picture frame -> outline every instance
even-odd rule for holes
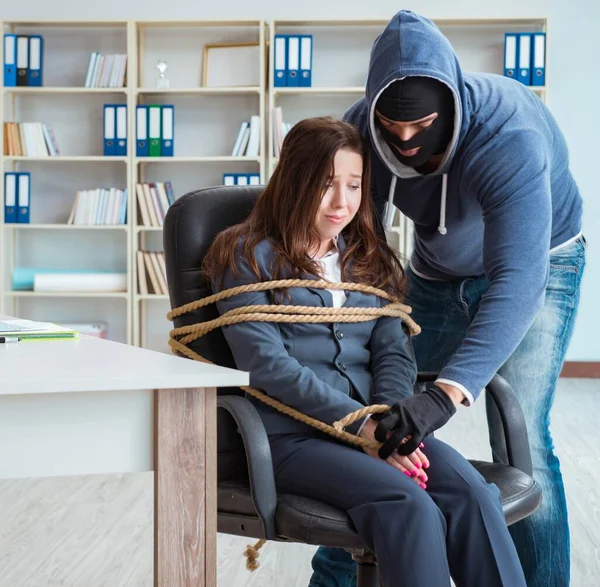
[[[232,43],[208,44],[204,46],[203,57],[202,78],[201,83],[202,87],[244,87],[260,85],[260,46],[258,42],[240,42]]]

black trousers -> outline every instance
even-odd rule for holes
[[[385,462],[371,457],[362,451],[325,438],[294,435],[279,435],[270,439],[278,491],[312,498],[347,511],[361,537],[376,554],[384,587],[450,587],[450,575],[458,587],[525,587],[525,580],[515,547],[505,523],[498,488],[487,483],[468,461],[448,445],[432,437],[426,438],[424,451],[430,462],[426,490]]]

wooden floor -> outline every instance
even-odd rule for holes
[[[152,472],[129,475],[29,480],[0,480],[0,587],[152,587]],[[598,417],[600,410],[600,381],[561,380],[553,414],[552,429],[566,482],[572,538],[572,587],[600,587],[600,427]],[[310,564],[313,548],[296,545],[266,544],[261,551],[260,568],[252,573],[246,570],[242,554],[248,540],[220,535],[218,543],[218,587],[306,587],[311,572]],[[489,459],[483,403],[468,410],[464,409],[437,435],[471,458]]]

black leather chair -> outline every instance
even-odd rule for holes
[[[345,512],[334,507],[298,496],[277,493],[273,473],[269,443],[261,420],[255,408],[244,398],[240,388],[219,390],[218,402],[218,532],[251,538],[344,548],[351,552],[359,564],[358,587],[374,587],[377,581],[376,561],[358,535]],[[164,247],[171,308],[175,308],[212,294],[211,289],[199,278],[202,260],[215,235],[229,226],[246,219],[262,187],[220,186],[185,194],[169,208],[164,225]],[[531,477],[531,462],[524,418],[515,397],[505,381],[497,376],[486,389],[496,408],[495,415],[501,419],[506,448],[503,463],[472,462],[485,479],[496,484],[501,492],[507,524],[511,524],[531,514],[541,502],[541,490]],[[200,355],[222,366],[235,367],[229,348],[220,330],[215,330],[189,345]],[[213,305],[179,317],[174,322],[175,328],[218,317],[217,308]],[[420,382],[433,379],[434,374],[419,374]]]

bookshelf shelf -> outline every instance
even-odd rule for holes
[[[27,224],[9,223],[4,226],[8,230],[75,230],[86,231],[90,230],[95,231],[105,231],[109,230],[128,231],[128,225],[82,225],[58,224]]]
[[[137,302],[143,301],[164,300],[169,300],[169,296],[168,295],[160,294],[136,294],[135,298]]]
[[[73,163],[82,162],[86,163],[95,162],[104,162],[102,163],[116,162],[127,163],[128,159],[125,157],[99,156],[42,156],[38,157],[30,156],[5,156],[4,160],[8,162],[40,162],[53,163],[68,162]]]
[[[158,227],[152,226],[135,226],[135,231],[139,233],[142,232],[160,232],[164,231],[162,226]]]
[[[311,87],[280,87],[272,89],[275,96],[280,95],[291,95],[314,94],[363,94],[365,90],[363,86],[333,87],[324,87],[315,86]]]
[[[154,163],[169,163],[173,162],[178,163],[215,163],[242,162],[262,163],[262,157],[243,157],[221,156],[203,156],[181,157],[175,156],[173,157],[147,157],[135,158],[135,162],[139,164]]]
[[[34,298],[38,297],[43,298],[103,298],[128,299],[129,295],[127,292],[46,292],[24,291],[9,291],[4,294],[8,297],[19,298]]]
[[[156,89],[150,88],[138,88],[136,91],[137,94],[153,95],[228,95],[253,94],[257,94],[261,92],[261,88],[257,86],[240,86],[238,87],[205,87],[183,88]]]
[[[7,94],[38,95],[49,94],[120,94],[127,93],[127,88],[114,88],[94,87],[90,88],[80,87],[12,87],[6,88],[5,86],[4,91]]]

